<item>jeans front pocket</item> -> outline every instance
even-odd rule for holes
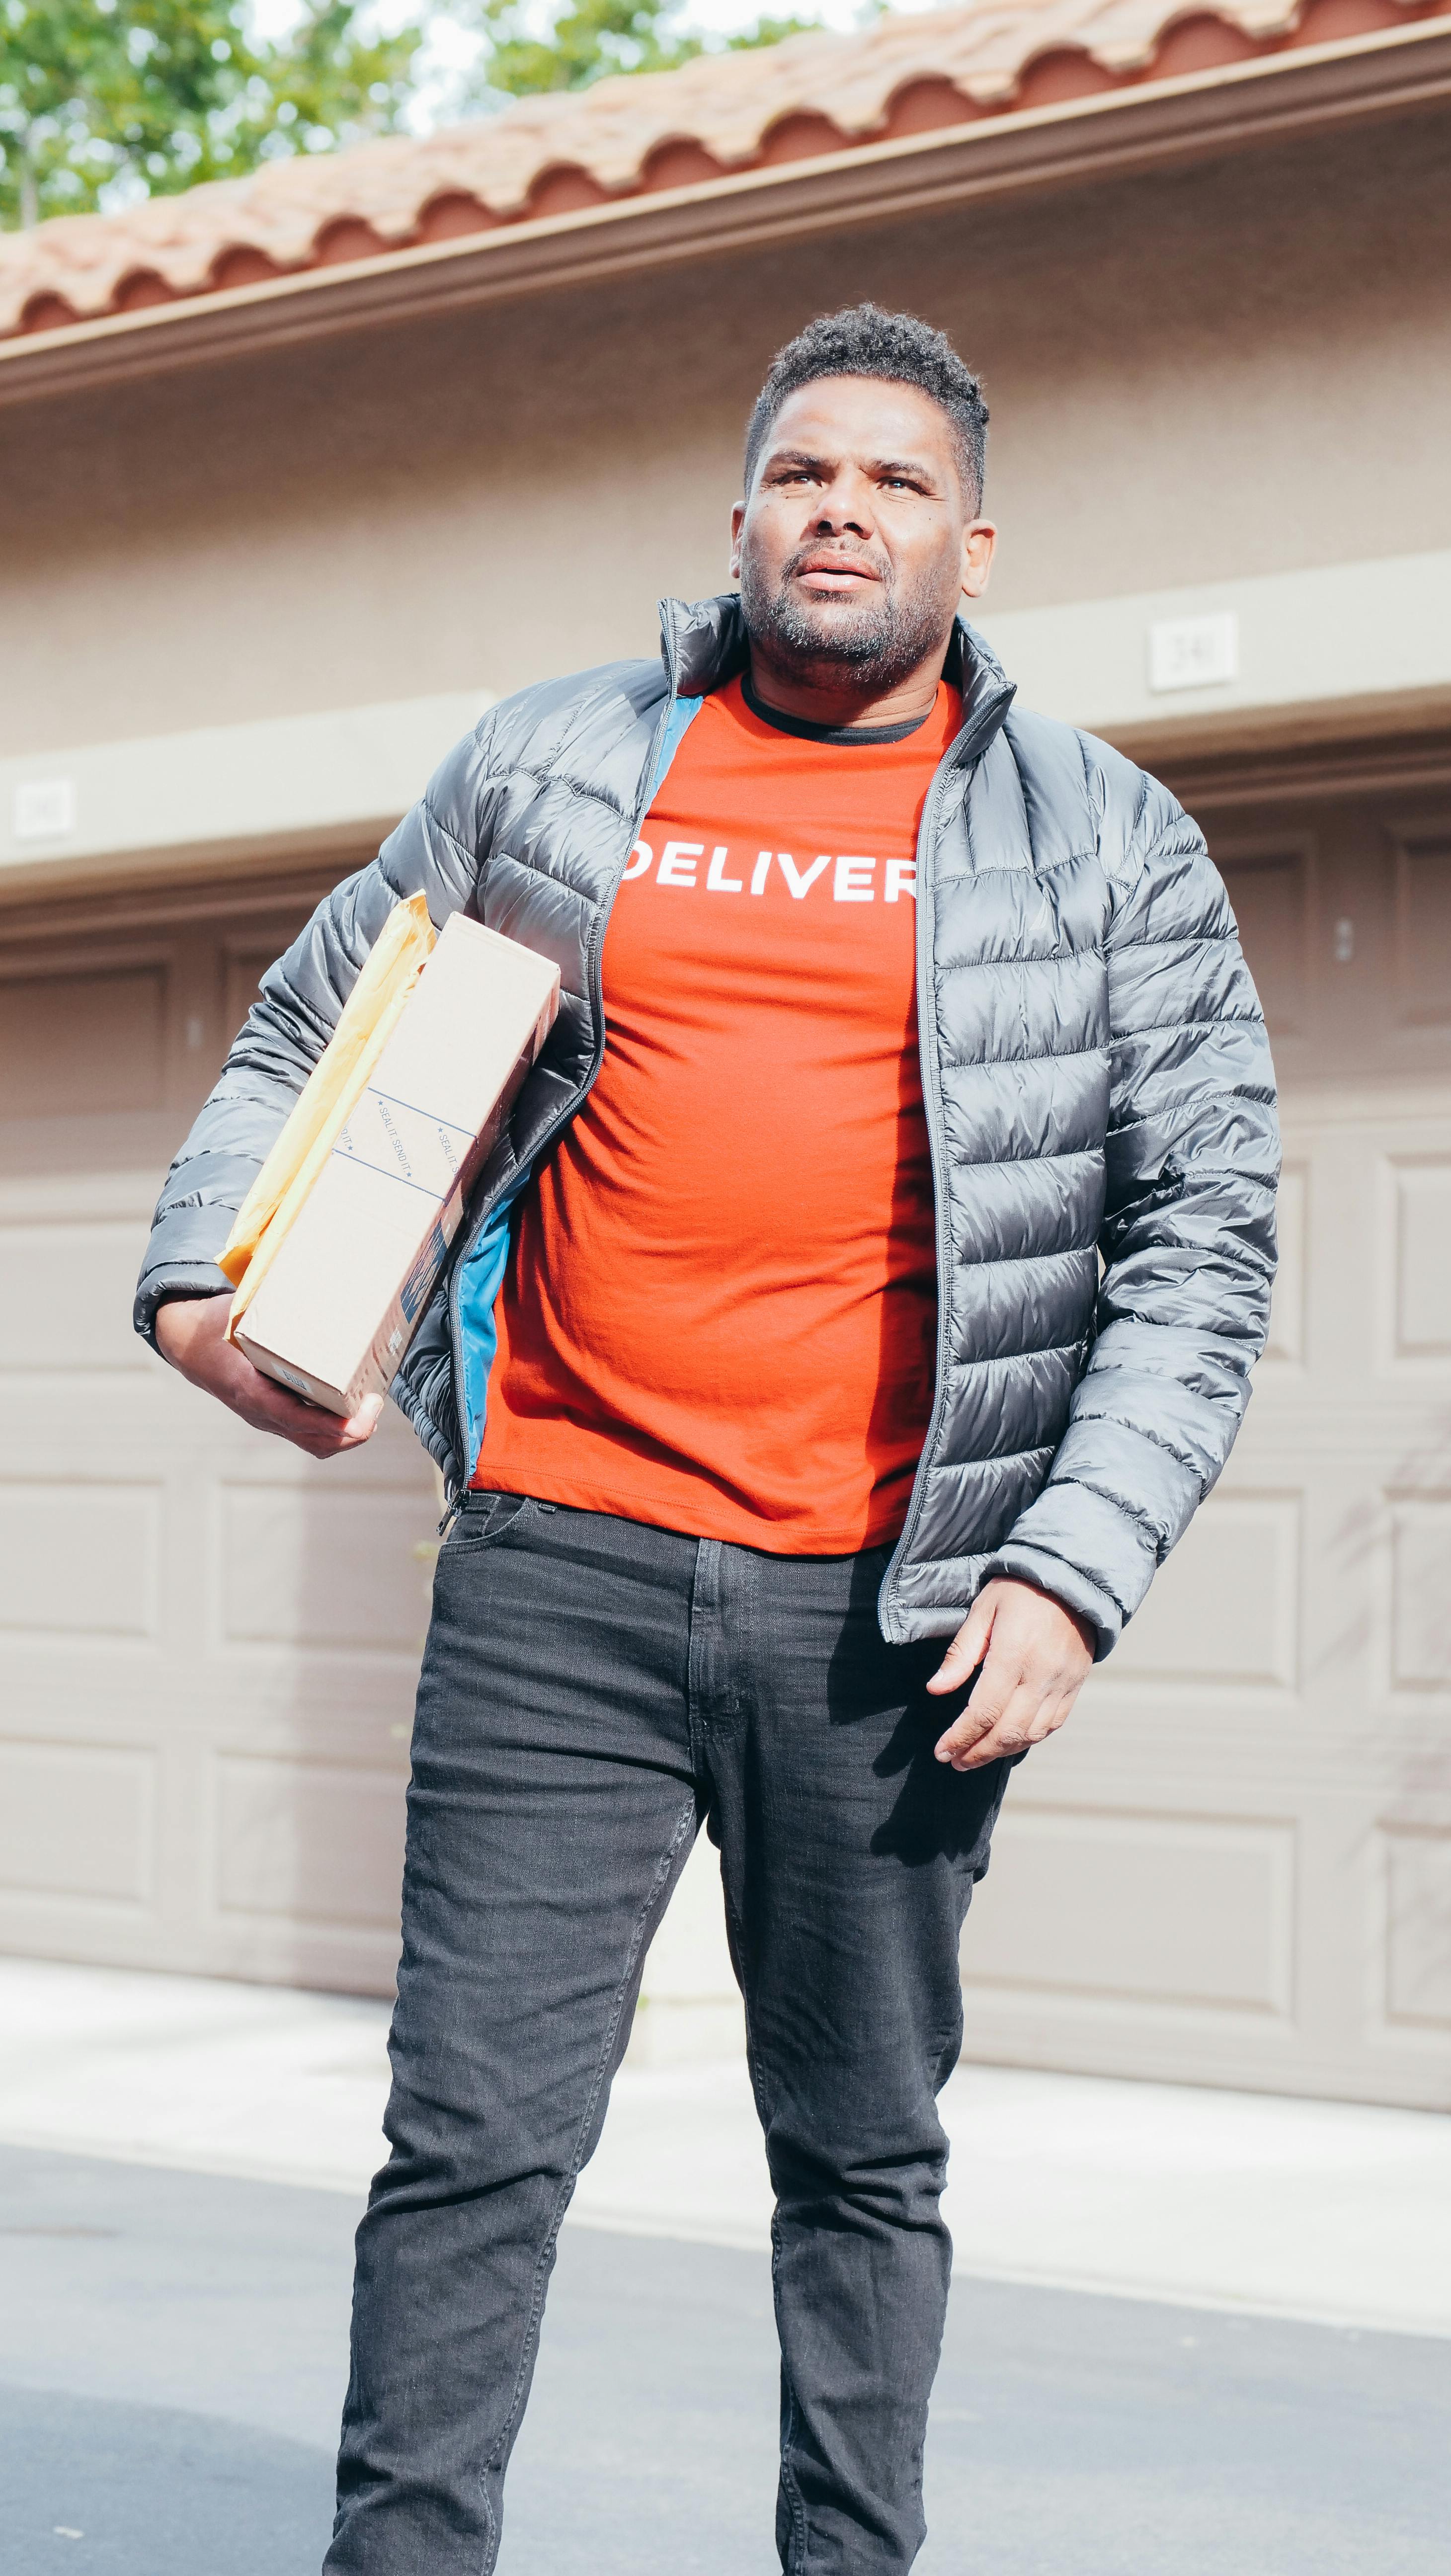
[[[532,1514],[536,1507],[531,1498],[500,1492],[470,1491],[442,1551],[444,1559],[477,1551],[495,1543],[516,1527],[524,1516]]]

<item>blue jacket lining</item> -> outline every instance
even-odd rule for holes
[[[532,1165],[520,1172],[467,1257],[459,1280],[458,1309],[464,1372],[465,1410],[469,1428],[468,1484],[477,1468],[486,1423],[488,1382],[497,1348],[495,1308],[508,1257],[513,1209],[532,1175]],[[704,702],[700,696],[677,698],[671,705],[644,810],[647,815],[688,728]]]

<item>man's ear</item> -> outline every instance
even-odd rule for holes
[[[746,514],[745,501],[738,501],[732,508],[730,521],[731,537],[730,573],[733,579],[738,579],[740,571],[740,542]]]
[[[987,586],[995,548],[997,531],[994,523],[979,519],[971,522],[964,530],[962,549],[962,594],[971,600],[981,596]]]

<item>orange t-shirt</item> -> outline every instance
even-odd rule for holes
[[[937,1321],[934,1198],[917,1051],[914,934],[915,839],[930,780],[960,722],[959,695],[944,682],[928,719],[903,737],[805,739],[754,712],[738,679],[707,699],[685,733],[632,854],[603,943],[606,1054],[594,1088],[522,1203],[497,1308],[498,1346],[476,1483],[788,1555],[847,1553],[894,1538],[901,1528],[932,1402]]]

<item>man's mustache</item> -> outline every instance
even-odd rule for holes
[[[819,543],[800,546],[786,559],[780,578],[782,588],[805,569],[818,567],[826,560],[834,556],[849,564],[869,567],[886,592],[892,586],[891,560],[868,545],[838,546]]]

